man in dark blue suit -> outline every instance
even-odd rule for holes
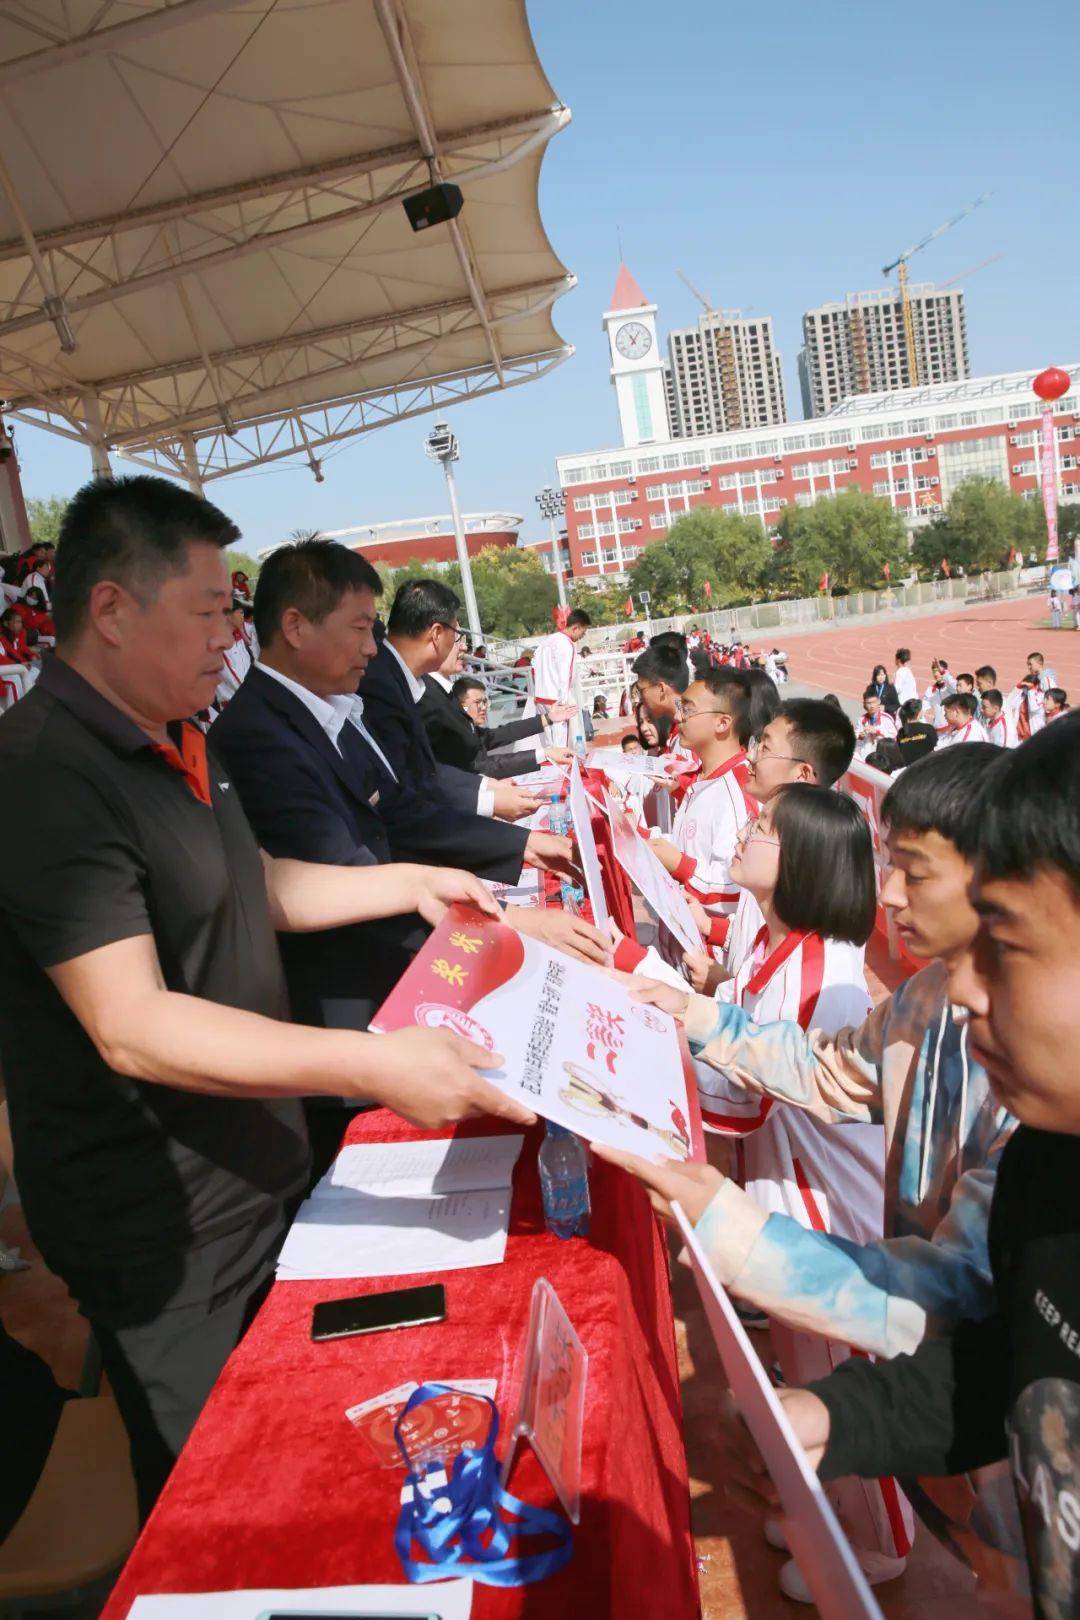
[[[368,729],[366,705],[356,694],[357,683],[377,652],[372,630],[381,580],[365,558],[331,542],[316,540],[281,548],[266,561],[256,589],[255,618],[261,656],[212,730],[215,752],[225,761],[261,846],[271,855],[339,865],[374,865],[405,859],[465,868],[487,878],[514,883],[524,863],[554,866],[569,859],[569,841],[535,833],[449,805],[408,752],[388,753]],[[282,951],[294,1018],[302,1022],[363,1029],[425,937],[426,928],[416,916],[313,934],[283,936]],[[584,941],[595,960],[595,942],[561,920],[544,926],[573,934],[569,947]]]

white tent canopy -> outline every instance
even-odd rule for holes
[[[522,0],[4,0],[0,7],[0,392],[12,415],[89,443],[102,470],[110,450],[195,483],[289,456],[304,455],[319,476],[319,449],[377,426],[540,377],[570,354],[552,324],[550,305],[574,283],[547,241],[538,209],[538,175],[547,140],[570,120],[539,65]],[[414,234],[400,201],[435,180],[459,184],[466,204],[456,220]]]

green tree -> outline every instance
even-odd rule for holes
[[[537,634],[552,628],[552,610],[558,600],[556,582],[547,572],[533,549],[489,547],[482,549],[472,560],[472,575],[484,634],[508,637],[517,637]]]
[[[886,564],[896,580],[907,564],[908,548],[902,517],[887,503],[851,487],[808,508],[787,506],[780,517],[771,573],[772,584],[780,593],[791,591],[799,595],[814,595],[824,574],[828,573],[831,586],[857,590],[883,584]]]
[[[593,625],[597,626],[615,623],[629,622],[625,610],[627,599],[632,594],[631,589],[626,583],[609,582],[598,589],[594,589],[579,579],[569,583],[568,607],[582,609],[588,614]],[[643,617],[641,610],[635,598],[633,618]]]
[[[772,563],[772,545],[759,521],[712,507],[700,507],[676,519],[664,540],[650,544],[631,566],[630,583],[634,596],[644,589],[651,593],[651,614],[658,616],[689,611],[703,611],[753,600],[760,595]]]
[[[27,516],[32,541],[53,544],[57,542],[60,526],[68,504],[67,498],[51,496],[44,498],[31,498],[26,503]]]
[[[994,478],[975,478],[964,481],[953,493],[944,514],[915,537],[911,554],[922,573],[934,575],[945,558],[954,572],[961,564],[967,573],[1004,568],[1010,549],[1017,547],[1026,553],[1034,548],[1041,556],[1046,540],[1045,519],[1040,502],[1028,501]]]

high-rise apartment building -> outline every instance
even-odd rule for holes
[[[781,359],[775,347],[771,317],[744,317],[741,313],[715,310],[702,314],[696,326],[675,330],[669,336],[668,406],[673,438],[694,438],[727,431],[776,425],[787,420]]]
[[[799,359],[799,376],[806,416],[822,416],[842,400],[855,395],[893,391],[912,386],[900,296],[894,288],[850,294],[844,301],[824,304],[803,314],[804,348]],[[960,289],[939,289],[929,282],[909,287],[919,384],[926,385],[965,379],[969,374],[964,297]]]

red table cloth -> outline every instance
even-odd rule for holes
[[[344,1410],[407,1381],[497,1378],[502,1456],[520,1387],[531,1290],[538,1275],[552,1283],[589,1355],[582,1463],[582,1512],[569,1565],[543,1583],[509,1590],[476,1585],[472,1611],[477,1620],[551,1619],[692,1620],[699,1612],[666,1247],[639,1184],[599,1160],[591,1166],[593,1214],[590,1238],[561,1242],[544,1229],[536,1163],[540,1127],[529,1130],[516,1168],[506,1257],[501,1265],[396,1279],[277,1283],[226,1367],[105,1609],[103,1620],[121,1620],[138,1594],[400,1582],[404,1579],[392,1544],[404,1471],[379,1467]],[[446,1322],[314,1345],[309,1337],[312,1307],[320,1300],[437,1280],[447,1289]],[[508,1488],[532,1504],[556,1507],[554,1495],[531,1450],[523,1442]],[[424,1135],[380,1109],[352,1121],[348,1141],[407,1140]],[[503,1128],[490,1119],[460,1125],[462,1134],[494,1134]],[[437,1586],[417,1589],[418,1607],[436,1606]]]

